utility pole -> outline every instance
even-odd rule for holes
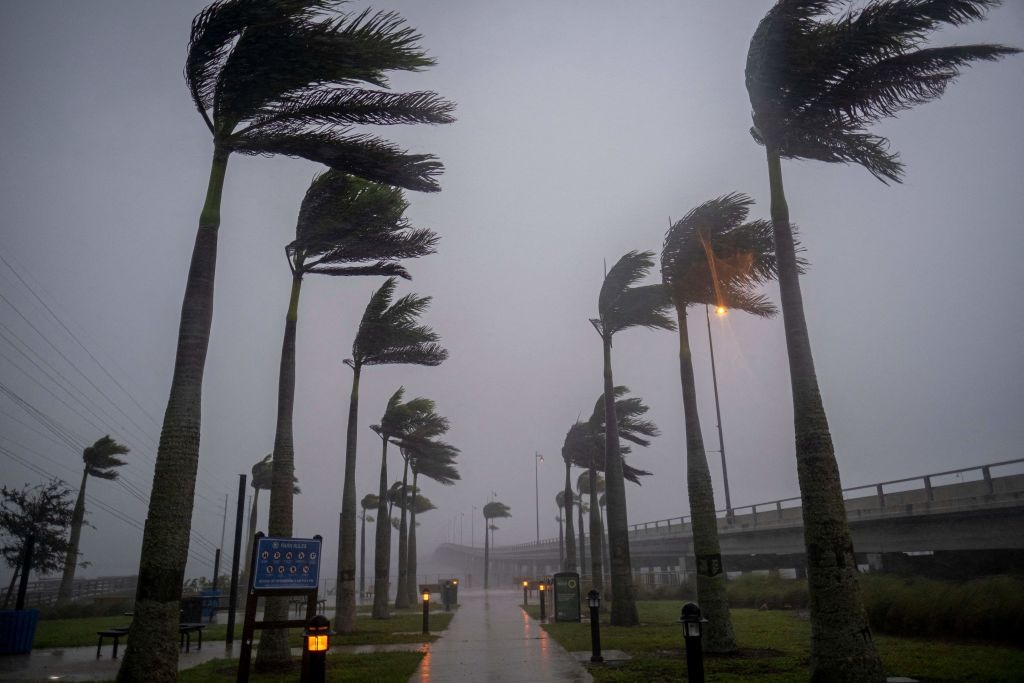
[[[535,501],[536,523],[536,541],[538,545],[540,541],[539,536],[539,470],[538,466],[540,462],[543,462],[543,456],[535,451]]]
[[[705,308],[712,372],[718,434],[720,447],[719,451],[721,456],[725,497],[727,522],[732,523],[734,516],[732,508],[728,482],[722,423],[720,409],[715,360],[710,324],[709,309],[706,303]],[[720,316],[725,314],[725,307],[719,307],[715,310]]]

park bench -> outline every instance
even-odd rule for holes
[[[117,658],[119,639],[127,634],[129,627],[116,627],[109,629],[97,631],[98,639],[96,658],[99,659],[101,656],[101,650],[104,638],[108,637],[113,639],[112,656],[113,660]]]
[[[186,653],[190,652],[191,638],[193,633],[198,634],[198,639],[197,650],[201,650],[202,644],[202,634],[205,624],[199,623],[181,623],[179,626],[179,636],[180,638],[179,649],[183,647]]]

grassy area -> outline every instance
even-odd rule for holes
[[[373,620],[367,614],[358,616],[358,632],[352,634],[335,636],[332,642],[338,645],[358,645],[372,643],[406,643],[433,642],[437,635],[422,635],[422,612],[409,610],[397,613],[387,620]],[[41,620],[38,624],[33,648],[93,646],[97,643],[97,631],[128,625],[132,618],[125,616]],[[442,611],[432,611],[430,615],[430,629],[435,633],[446,629],[453,615]],[[208,624],[204,630],[203,637],[204,642],[222,640],[226,638],[226,624]],[[291,642],[294,647],[300,647],[300,631],[292,628]],[[235,637],[240,638],[242,625],[240,620],[236,624]]]
[[[328,655],[326,681],[353,683],[405,683],[416,671],[423,656],[421,652],[392,652],[385,653],[353,655],[347,654]],[[217,659],[181,672],[179,680],[183,683],[220,683],[236,680],[237,660]],[[297,661],[292,670],[269,674],[252,673],[249,679],[254,683],[292,683],[299,678],[299,664]]]
[[[708,680],[718,683],[735,683],[752,680],[774,683],[807,681],[809,623],[788,611],[761,611],[735,608],[732,612],[740,652],[731,656],[707,656],[705,662]],[[1024,665],[1024,649],[958,642],[887,636],[875,637],[888,676],[907,676],[931,683],[960,682],[1003,682],[1020,681]],[[634,628],[608,626],[606,616],[602,623],[601,636],[603,650],[623,650],[633,657],[630,662],[615,666],[591,666],[590,671],[597,682],[652,681],[678,681],[686,675],[681,628],[677,622],[681,605],[678,601],[645,601],[638,603],[642,624]],[[590,651],[590,624],[561,623],[544,625],[545,630],[569,651]],[[533,606],[526,609],[535,618],[539,609]]]

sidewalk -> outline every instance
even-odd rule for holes
[[[514,590],[460,591],[460,607],[441,639],[431,645],[418,671],[408,683],[498,682],[519,683],[544,681],[589,682],[593,678],[575,659],[520,609],[521,591]]]

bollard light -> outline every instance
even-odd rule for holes
[[[600,605],[600,595],[597,590],[591,589],[587,595],[587,601],[590,612],[592,647],[592,655],[590,661],[596,663],[603,662],[603,658],[601,654],[600,633],[600,619],[599,615]]]
[[[683,628],[687,665],[687,680],[693,683],[703,683],[704,677],[702,642],[702,624],[708,620],[702,618],[700,608],[695,603],[687,603],[682,607],[680,621]]]
[[[539,593],[540,613],[540,619],[542,622],[545,621],[546,617],[545,611],[546,607],[545,594],[545,584],[542,580],[538,586]]]
[[[524,608],[528,603],[528,587],[529,583],[526,579],[522,581],[523,593],[523,602]]]
[[[429,610],[430,592],[425,590],[422,593],[423,616],[422,630],[423,634],[429,634]]]
[[[301,677],[301,681],[312,683],[322,683],[326,677],[326,654],[330,646],[330,637],[336,633],[331,630],[329,621],[324,615],[317,615],[310,619],[303,631],[303,663]]]

